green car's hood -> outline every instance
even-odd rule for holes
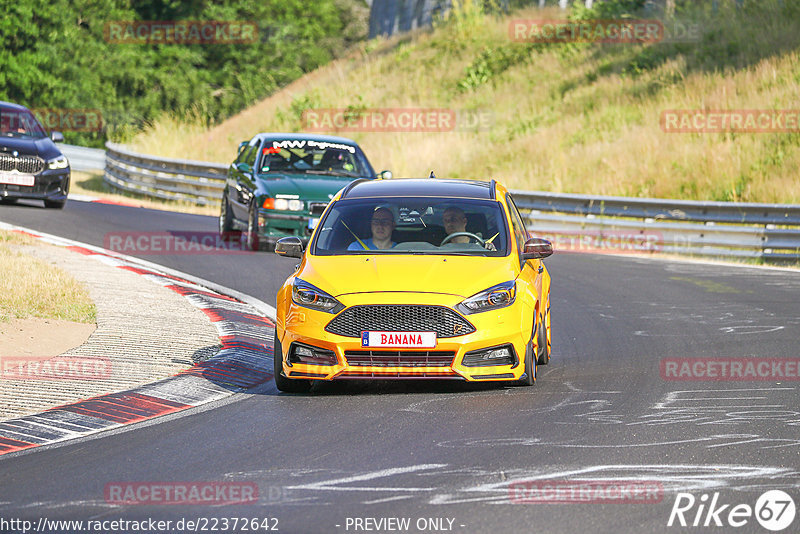
[[[343,177],[307,174],[270,173],[258,175],[258,180],[269,192],[270,196],[283,195],[295,195],[304,200],[321,200],[328,202],[338,191],[358,177]]]

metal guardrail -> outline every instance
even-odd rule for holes
[[[212,205],[218,203],[224,186],[228,165],[207,162],[157,157],[139,154],[128,150],[114,143],[107,143],[104,179],[111,186],[120,189],[162,199],[187,201],[201,205]]]
[[[555,248],[567,251],[634,252],[656,252],[693,255],[738,257],[796,261],[800,258],[800,205],[692,201],[583,195],[522,191],[513,191],[516,203],[522,212],[527,214],[529,227],[534,233],[553,241]]]
[[[655,252],[709,256],[760,258],[767,260],[800,260],[800,205],[711,202],[601,196],[523,191],[511,191],[533,234],[552,239],[556,250],[622,253],[631,252]],[[228,167],[224,164],[155,157],[135,153],[115,144],[107,143],[105,181],[113,187],[162,199],[180,200],[211,206],[219,201]]]

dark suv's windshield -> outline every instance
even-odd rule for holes
[[[284,172],[299,173],[326,176],[343,176],[357,178],[374,178],[374,172],[367,162],[365,157],[358,147],[352,145],[311,140],[275,140],[266,142],[262,150],[259,166],[259,173]]]
[[[0,136],[9,137],[16,137],[41,138],[46,137],[46,133],[32,113],[26,111],[22,111],[0,107]]]
[[[343,255],[372,253],[417,254],[449,254],[491,256],[505,256],[508,249],[508,234],[504,213],[500,204],[495,201],[452,198],[431,198],[409,197],[402,198],[342,200],[333,204],[318,229],[312,253],[318,255]]]

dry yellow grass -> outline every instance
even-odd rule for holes
[[[144,152],[222,162],[232,161],[239,142],[261,131],[301,131],[300,111],[311,108],[440,108],[490,111],[494,119],[488,131],[439,133],[400,133],[341,132],[359,142],[378,171],[389,167],[398,177],[425,176],[433,169],[439,177],[496,178],[512,188],[626,196],[766,202],[800,203],[800,134],[708,134],[664,133],[659,122],[663,110],[675,109],[796,109],[800,88],[800,23],[767,10],[759,18],[723,13],[718,17],[701,21],[707,34],[716,36],[687,45],[594,45],[542,47],[467,91],[458,87],[482,55],[494,60],[502,50],[514,50],[508,36],[510,18],[562,18],[560,11],[529,9],[504,18],[479,17],[387,42],[378,41],[301,79],[271,97],[208,130],[175,118],[163,120],[134,140],[135,148]]]
[[[63,271],[38,259],[15,250],[14,245],[45,246],[36,244],[36,240],[16,232],[0,231],[0,271],[3,275],[0,279],[0,322],[6,322],[12,319],[35,317],[51,319],[60,319],[77,322],[92,323],[96,322],[96,309],[85,288],[71,276]]]

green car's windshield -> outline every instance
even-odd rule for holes
[[[265,142],[259,162],[259,172],[263,174],[288,172],[326,176],[361,178],[374,178],[374,173],[358,147],[351,145],[310,140],[274,140]]]
[[[498,201],[451,198],[410,197],[406,198],[368,199],[356,199],[339,201],[333,204],[318,228],[312,253],[318,255],[385,254],[448,254],[490,256],[506,256],[508,248],[508,234],[506,220],[502,207]]]
[[[0,135],[8,137],[37,138],[43,138],[47,135],[32,113],[26,111],[22,111],[0,108]]]

